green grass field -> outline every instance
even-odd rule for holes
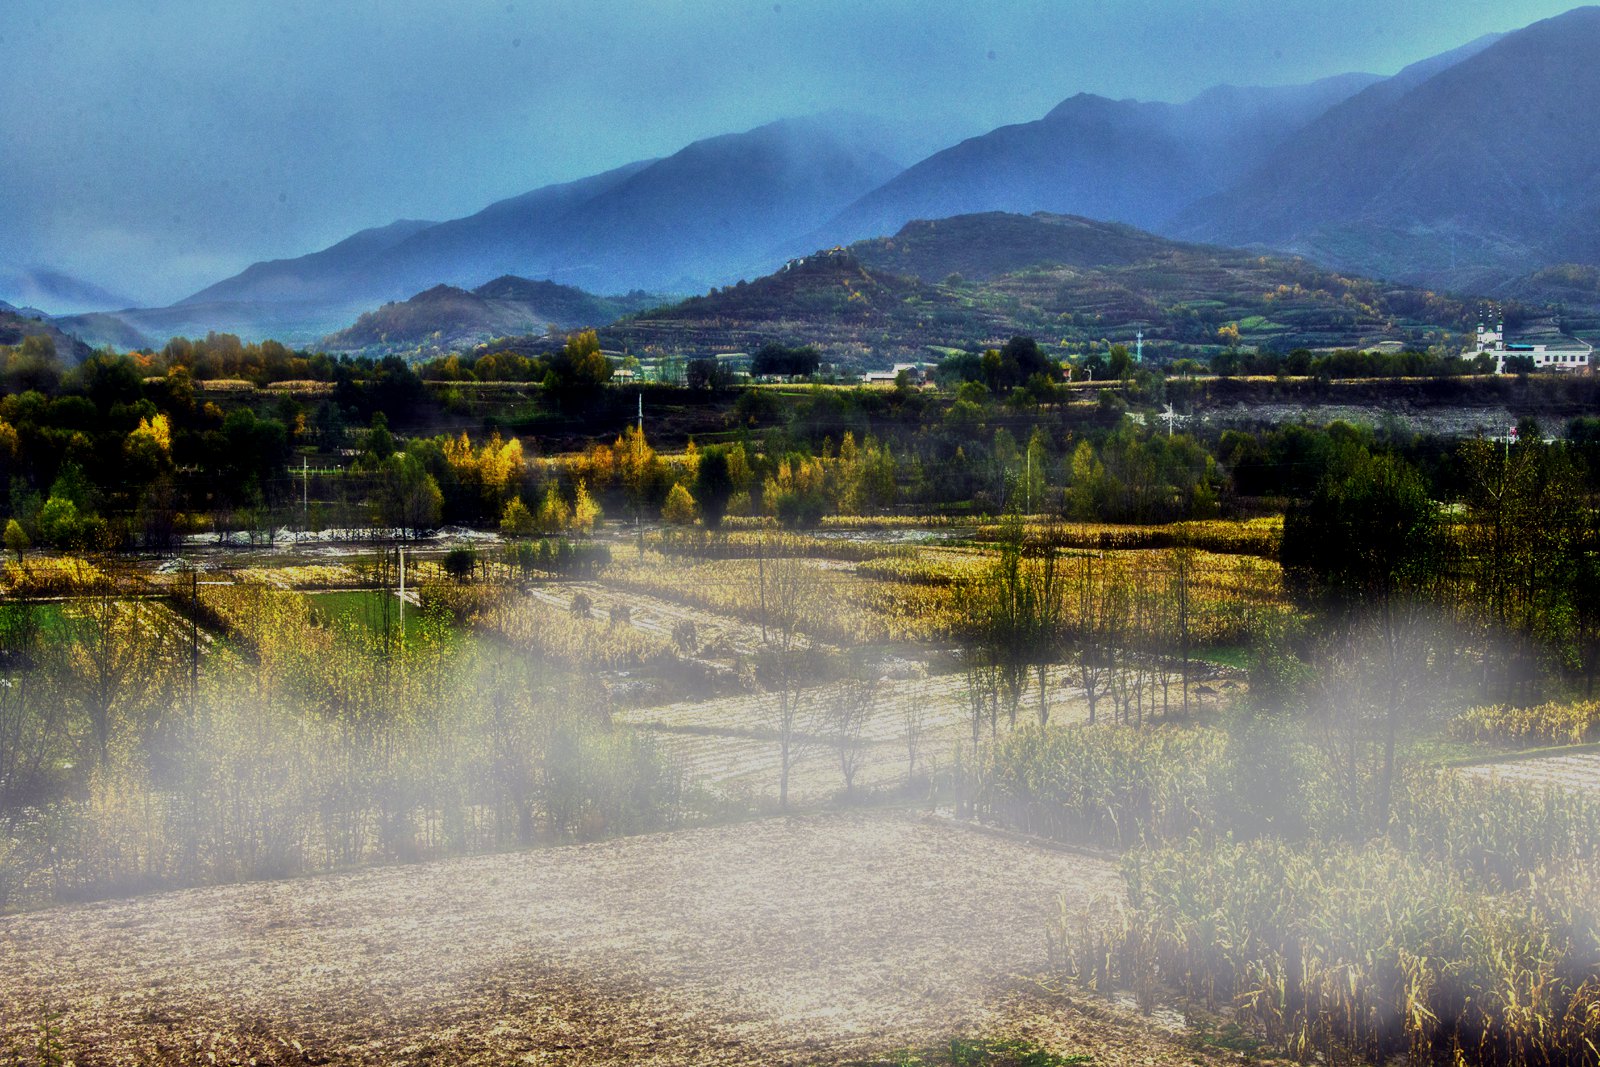
[[[305,593],[313,607],[331,621],[343,619],[359,624],[374,632],[380,632],[385,627],[385,598],[387,598],[390,626],[399,624],[399,602],[393,591],[363,590],[343,590]],[[424,612],[414,605],[407,604],[404,613],[405,632],[408,638],[417,637],[428,622]]]

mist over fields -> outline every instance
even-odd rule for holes
[[[1600,9],[1477,0],[924,4],[803,0],[603,6],[572,0],[225,5],[12,0],[0,22],[0,761],[0,1062],[14,1066],[506,1063],[877,1067],[1600,1066],[1600,191],[1589,160],[1600,137]]]

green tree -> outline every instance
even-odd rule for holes
[[[1396,748],[1401,721],[1425,692],[1421,675],[1429,660],[1425,622],[1430,599],[1442,577],[1445,555],[1442,523],[1419,473],[1400,459],[1361,452],[1349,470],[1329,475],[1306,504],[1291,510],[1286,518],[1281,553],[1286,579],[1302,598],[1323,610],[1327,645],[1333,650],[1323,670],[1328,715],[1348,728],[1338,731],[1329,752],[1356,751],[1345,739],[1376,731],[1382,734],[1375,778],[1375,830],[1387,830],[1396,776]]]
[[[699,504],[702,519],[708,529],[714,529],[720,526],[726,513],[729,502],[735,489],[727,449],[721,446],[704,449],[699,459],[693,495]]]
[[[400,530],[403,535],[414,537],[437,527],[442,514],[443,496],[435,479],[414,456],[402,453],[391,456],[383,465],[374,499],[376,516],[380,525]]]
[[[12,518],[7,521],[3,537],[6,550],[13,552],[18,563],[22,562],[25,551],[30,547],[31,543],[26,532],[16,518]]]
[[[76,504],[69,497],[52,495],[43,506],[37,519],[37,526],[41,537],[44,542],[58,548],[68,548],[76,546],[82,538],[85,524]]]
[[[1350,471],[1329,475],[1306,504],[1290,510],[1285,521],[1281,554],[1286,576],[1302,595],[1335,609],[1352,610],[1421,592],[1436,578],[1442,545],[1438,511],[1417,471],[1398,458],[1361,453]]]
[[[550,358],[546,386],[565,403],[577,403],[592,397],[602,389],[612,376],[613,368],[601,349],[596,332],[591,329],[569,335],[562,349]]]
[[[469,545],[455,545],[445,555],[442,566],[446,573],[455,580],[461,581],[471,576],[477,565],[477,552]]]
[[[396,445],[393,435],[389,432],[387,416],[379,410],[372,417],[369,429],[362,435],[361,450],[358,460],[359,464],[375,468],[387,461],[396,451]]]

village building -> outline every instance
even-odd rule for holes
[[[873,371],[863,375],[862,382],[867,385],[886,386],[894,386],[902,372],[906,373],[909,383],[914,386],[922,386],[926,381],[925,365],[917,363],[895,363],[889,371]]]
[[[1499,317],[1491,325],[1481,320],[1477,327],[1475,345],[1462,353],[1463,359],[1476,359],[1486,354],[1495,359],[1495,374],[1505,373],[1505,359],[1514,356],[1525,356],[1531,358],[1536,369],[1550,369],[1566,371],[1583,371],[1589,368],[1594,346],[1575,338],[1563,336],[1554,341],[1531,343],[1506,342],[1503,317]]]

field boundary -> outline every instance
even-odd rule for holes
[[[1449,768],[1488,766],[1564,756],[1600,753],[1600,741],[1580,744],[1552,746],[1486,756],[1463,757],[1444,761],[1443,766]]]
[[[933,813],[927,813],[922,816],[922,821],[930,825],[963,829],[1009,842],[1030,845],[1056,852],[1075,854],[1111,863],[1121,863],[1123,853],[1053,839],[1012,830],[990,824]]]

